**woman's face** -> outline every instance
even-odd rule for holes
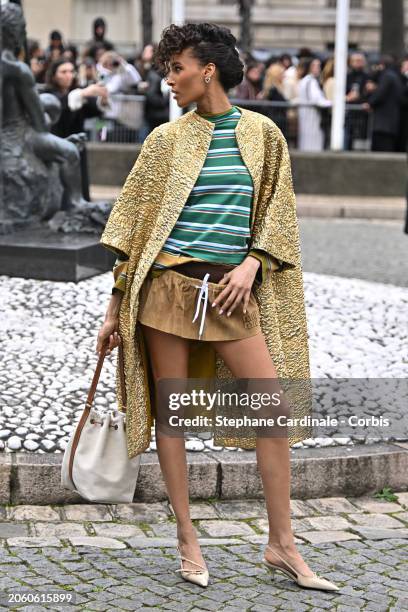
[[[66,50],[62,53],[61,58],[62,59],[63,59],[67,61],[67,62],[71,62],[74,63],[74,55],[72,51],[70,50]]]
[[[74,65],[69,62],[62,64],[58,67],[53,79],[55,83],[59,89],[65,90],[70,88],[73,82],[74,78]]]
[[[170,69],[166,77],[167,82],[172,91],[177,103],[179,107],[185,107],[192,103],[196,102],[205,95],[208,89],[209,83],[206,83],[204,79],[209,76],[214,80],[215,66],[212,62],[206,66],[202,66],[197,59],[192,54],[192,48],[186,48],[181,53],[171,56],[169,64]]]
[[[310,68],[310,72],[313,76],[317,77],[320,75],[321,69],[321,64],[320,60],[316,59],[312,61]]]
[[[154,50],[153,45],[149,44],[144,47],[141,58],[143,62],[152,62],[153,58],[153,54]]]
[[[62,52],[60,47],[57,47],[50,50],[50,58],[51,62],[60,59],[62,55]]]
[[[263,70],[262,69],[262,65],[256,65],[258,66],[254,66],[248,70],[246,74],[246,78],[252,83],[258,83],[261,79]]]

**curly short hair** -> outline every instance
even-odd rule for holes
[[[185,49],[191,47],[194,56],[203,66],[211,62],[215,64],[218,70],[220,82],[225,92],[242,82],[244,71],[244,65],[239,56],[236,39],[228,28],[209,23],[188,23],[182,26],[171,24],[163,30],[161,38],[154,55],[154,64],[161,74],[165,76],[168,72],[170,59],[173,54],[179,54]]]

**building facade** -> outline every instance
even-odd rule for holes
[[[25,0],[24,5],[29,37],[38,39],[45,46],[50,29],[59,29],[66,40],[81,45],[91,37],[91,27],[93,19],[98,16],[103,16],[108,24],[107,37],[115,42],[124,53],[140,49],[142,38],[140,8],[141,0],[57,0]],[[334,45],[335,31],[336,0],[255,0],[253,15],[254,46],[258,48],[295,49],[305,46],[318,50],[330,49]],[[350,0],[351,7],[349,40],[351,46],[366,50],[378,50],[380,42],[380,0]],[[239,16],[236,0],[186,0],[186,19],[190,21],[210,21],[229,26],[236,36],[239,30]],[[154,40],[159,40],[161,30],[171,21],[171,0],[153,0]],[[406,39],[408,47],[408,0],[405,0],[406,20]]]

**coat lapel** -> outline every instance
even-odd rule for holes
[[[251,213],[251,231],[253,227],[259,198],[264,159],[264,143],[262,133],[259,127],[259,122],[251,121],[251,113],[246,109],[238,107],[241,112],[241,117],[235,129],[236,137],[242,158],[252,178],[254,190]]]
[[[181,212],[198,177],[205,160],[212,136],[214,125],[191,111],[178,120],[173,135],[173,149],[172,156],[173,160],[162,198],[157,204],[157,211],[155,224],[151,229],[150,238],[146,244],[144,250],[145,257],[140,260],[140,264],[135,271],[134,281],[132,287],[132,295],[137,295],[147,273],[171,232]],[[136,305],[132,299],[132,308]]]

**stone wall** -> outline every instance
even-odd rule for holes
[[[315,194],[374,196],[404,196],[407,177],[407,163],[405,154],[381,153],[364,153],[351,152],[334,153],[327,151],[323,153],[310,153],[291,151],[291,155],[295,188],[298,193]],[[138,154],[140,145],[127,145],[92,143],[88,145],[91,183],[95,185],[110,185],[115,186],[123,184]]]

